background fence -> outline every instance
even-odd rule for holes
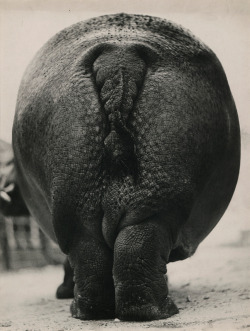
[[[45,236],[31,217],[5,217],[0,214],[0,270],[17,270],[21,268],[32,267],[40,267],[49,264],[58,264],[63,262],[65,257],[60,251],[57,245]]]

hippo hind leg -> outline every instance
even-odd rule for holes
[[[178,309],[168,295],[168,290],[166,274],[166,263],[170,249],[170,243],[167,239],[169,235],[169,231],[156,219],[152,219],[133,226],[128,226],[121,230],[116,239],[114,251],[114,266],[113,271],[115,288],[116,304],[116,316],[122,320],[141,320],[141,321],[167,318],[174,314],[178,313]]]
[[[59,299],[64,299],[73,298],[74,296],[74,284],[75,286],[73,279],[73,270],[70,265],[68,258],[67,257],[64,263],[64,278],[63,282],[57,289],[56,293],[56,297]]]
[[[71,307],[71,312],[73,317],[85,320],[110,319],[115,317],[115,299],[114,286],[112,274],[113,258],[113,252],[104,241],[96,238],[86,231],[82,233],[78,233],[77,237],[74,239],[74,243],[70,250],[69,255],[70,262],[74,270],[74,278],[75,282],[74,297]]]

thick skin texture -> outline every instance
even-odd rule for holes
[[[39,51],[25,73],[19,92],[13,130],[13,142],[18,180],[25,200],[30,211],[50,237],[58,242],[63,252],[68,254],[76,282],[71,310],[73,317],[84,319],[100,319],[117,317],[123,320],[147,320],[165,318],[177,312],[177,308],[169,297],[166,279],[166,263],[192,256],[200,243],[216,225],[230,202],[238,177],[240,158],[240,138],[237,111],[223,70],[217,58],[211,50],[183,29],[164,20],[147,16],[119,14],[101,17],[78,23],[58,33]]]

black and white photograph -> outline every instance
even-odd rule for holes
[[[22,331],[115,330],[250,330],[250,104],[250,0],[244,0],[125,0],[19,0],[0,0],[0,311],[0,330]]]

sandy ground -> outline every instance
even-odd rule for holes
[[[56,331],[77,330],[96,330],[101,329],[122,330],[145,329],[156,330],[163,329],[188,330],[227,330],[250,329],[250,280],[249,273],[250,267],[249,248],[237,245],[201,246],[194,256],[188,260],[169,264],[168,269],[171,295],[180,309],[180,313],[168,319],[164,320],[140,323],[124,322],[117,320],[95,321],[80,321],[71,317],[69,311],[70,300],[55,300],[55,289],[62,279],[63,275],[62,268],[49,266],[41,269],[30,269],[22,270],[16,273],[3,273],[0,277],[0,291],[1,295],[0,312],[0,330],[25,330],[29,331],[50,330]]]

